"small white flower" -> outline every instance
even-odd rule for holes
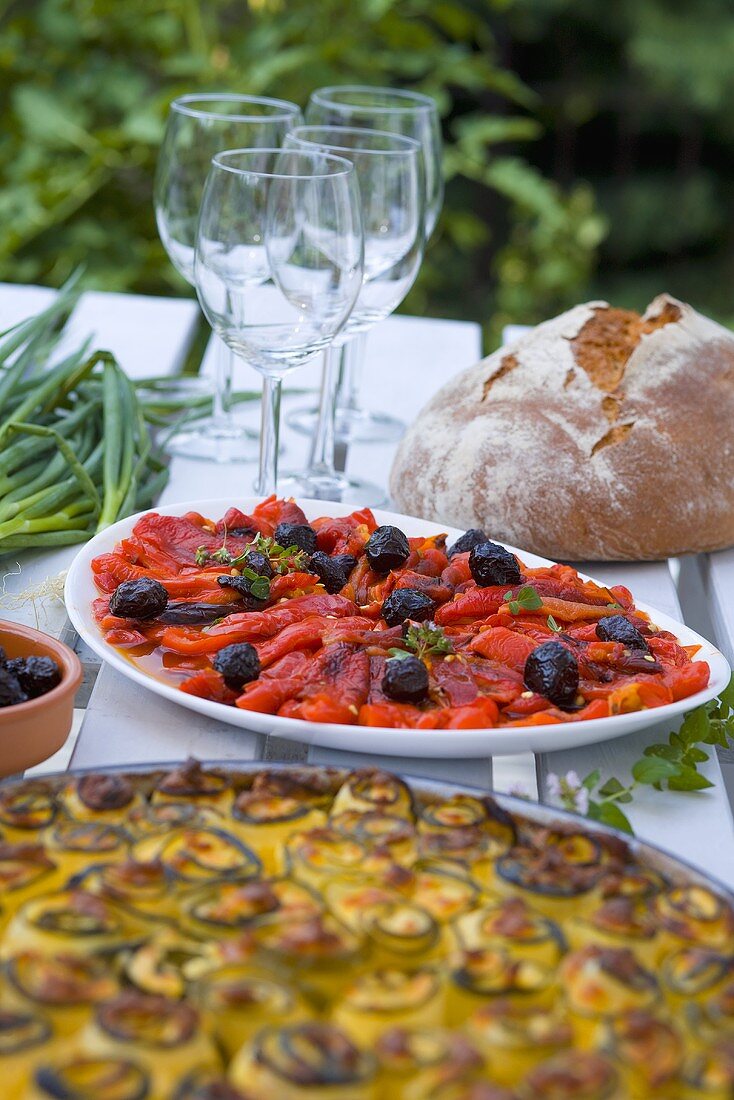
[[[566,773],[565,780],[569,788],[574,789],[578,789],[582,786],[581,781],[577,773],[573,770],[570,770]]]
[[[588,813],[589,803],[589,793],[587,789],[582,786],[577,790],[575,798],[577,811],[584,816]]]
[[[551,798],[557,798],[561,797],[561,781],[559,776],[555,773],[552,772],[547,775],[546,782],[546,788],[548,793]]]

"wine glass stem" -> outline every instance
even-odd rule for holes
[[[308,462],[308,473],[335,477],[334,455],[335,423],[337,394],[341,362],[345,352],[344,346],[337,347],[331,345],[324,351],[320,401],[316,426]]]
[[[366,354],[367,332],[360,332],[353,337],[345,347],[344,363],[339,380],[339,388],[336,405],[338,410],[352,411],[359,409],[359,397]]]
[[[213,418],[215,422],[223,426],[229,424],[232,412],[231,401],[235,360],[235,353],[230,350],[222,340],[218,340],[216,359],[215,385],[213,397]]]
[[[261,412],[260,457],[258,477],[255,484],[255,491],[265,497],[277,492],[277,474],[280,420],[281,390],[282,379],[276,376],[264,375]]]

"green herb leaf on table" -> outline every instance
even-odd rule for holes
[[[654,743],[645,748],[642,756],[632,767],[630,780],[626,785],[615,776],[602,780],[600,769],[596,769],[581,780],[573,771],[562,777],[550,774],[547,780],[548,793],[565,807],[581,813],[594,820],[631,833],[633,828],[619,804],[632,803],[636,788],[646,785],[654,789],[687,792],[703,791],[713,786],[712,781],[698,770],[698,765],[709,760],[710,756],[701,745],[720,745],[727,748],[734,739],[734,676],[718,698],[686,714],[679,730],[670,732],[667,743]]]

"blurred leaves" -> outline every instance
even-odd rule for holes
[[[448,184],[444,214],[419,281],[403,308],[488,320],[496,308],[503,319],[532,320],[570,304],[583,294],[603,228],[587,187],[575,187],[566,193],[527,164],[528,143],[540,138],[539,98],[502,63],[497,38],[508,3],[499,0],[275,0],[85,0],[19,0],[7,6],[0,41],[2,135],[0,145],[6,183],[0,196],[0,279],[59,284],[81,260],[87,264],[88,280],[101,288],[160,293],[186,292],[159,244],[152,209],[152,182],[168,101],[187,90],[225,90],[272,95],[305,104],[310,91],[321,84],[356,82],[416,87],[436,97],[444,117]]]

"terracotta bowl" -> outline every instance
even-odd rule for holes
[[[0,643],[8,657],[47,656],[55,660],[61,671],[61,682],[49,692],[27,702],[0,708],[0,778],[17,773],[48,758],[64,744],[70,731],[73,718],[74,698],[83,678],[82,668],[78,657],[68,646],[37,630],[7,621],[0,621]]]

